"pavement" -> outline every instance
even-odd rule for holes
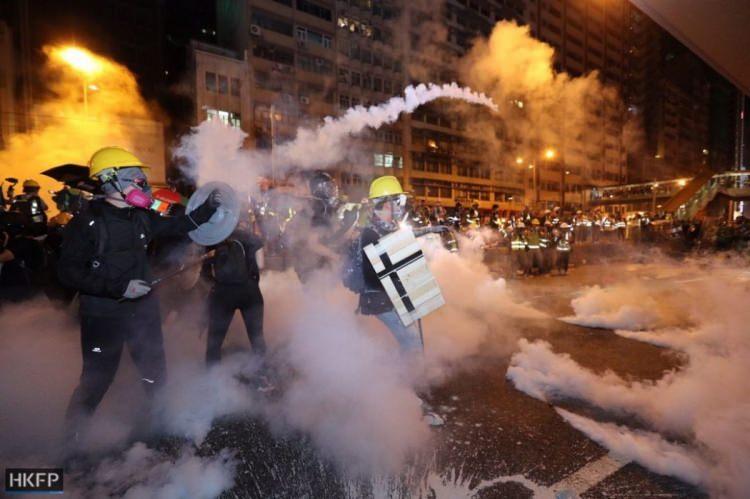
[[[701,491],[676,479],[655,474],[636,464],[621,461],[563,421],[552,406],[532,398],[515,389],[505,377],[509,358],[488,351],[466,362],[466,368],[433,389],[429,402],[448,418],[446,425],[433,430],[434,446],[427,454],[416,457],[400,476],[388,478],[365,477],[354,479],[342,477],[332,463],[321,457],[304,434],[277,437],[265,423],[256,419],[222,421],[215,425],[199,452],[209,454],[227,447],[235,451],[238,462],[235,487],[221,496],[230,498],[281,497],[413,497],[440,498],[473,497],[481,498],[572,497],[707,497]],[[542,338],[551,343],[555,351],[568,353],[580,364],[597,372],[609,369],[629,379],[657,379],[667,370],[679,364],[679,357],[664,349],[619,337],[606,330],[586,328],[564,323],[553,318],[571,314],[570,300],[581,286],[606,283],[615,278],[613,272],[628,272],[628,265],[621,263],[608,267],[606,273],[601,265],[587,265],[572,269],[569,276],[546,276],[508,281],[512,292],[534,306],[550,313],[550,318],[529,320],[520,325],[526,338]],[[562,407],[583,414],[596,415],[595,410],[568,400]]]

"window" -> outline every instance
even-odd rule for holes
[[[323,34],[305,27],[303,26],[297,26],[295,30],[295,35],[298,40],[315,44],[327,48],[331,48],[331,38],[329,35]]]
[[[227,94],[228,92],[228,79],[227,77],[223,75],[219,75],[218,80],[218,89],[220,94]]]
[[[349,70],[343,68],[339,68],[338,75],[338,82],[341,83],[345,84],[349,84]]]
[[[241,117],[239,113],[237,113],[221,110],[210,108],[206,109],[206,119],[209,121],[213,121],[217,120],[224,124],[224,125],[231,126],[236,128],[240,128],[241,124]]]
[[[380,78],[376,77],[374,78],[373,79],[373,84],[372,89],[377,92],[382,92],[383,88],[383,80]]]
[[[313,57],[311,56],[300,54],[298,57],[298,66],[305,71],[321,74],[329,74],[333,72],[333,64],[326,59]]]
[[[341,94],[339,97],[339,104],[340,108],[344,109],[348,109],[350,105],[350,101],[349,96]]]
[[[391,80],[385,79],[383,82],[383,91],[388,94],[391,94],[393,90]]]
[[[332,21],[332,14],[330,9],[328,8],[309,1],[310,0],[297,0],[296,4],[297,10],[328,21]]]
[[[351,85],[353,86],[357,86],[357,87],[361,86],[361,76],[359,72],[352,71],[351,74]]]
[[[293,24],[266,13],[256,10],[254,10],[251,17],[251,23],[265,29],[272,31],[291,37],[292,36]]]
[[[239,79],[235,78],[231,78],[231,95],[234,96],[238,97],[240,96],[240,92],[241,82]]]
[[[215,92],[217,87],[216,86],[216,74],[212,72],[206,72],[205,75],[205,86],[207,91]]]
[[[283,47],[265,43],[259,43],[253,47],[253,55],[256,57],[263,58],[275,62],[285,64],[290,66],[294,64],[294,52]]]

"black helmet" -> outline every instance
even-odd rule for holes
[[[335,206],[338,202],[339,194],[338,185],[331,175],[325,172],[319,171],[313,174],[309,181],[310,194],[313,197],[324,202],[327,206]]]

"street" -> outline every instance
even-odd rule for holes
[[[411,465],[398,480],[342,480],[331,464],[323,464],[307,438],[301,435],[278,441],[265,425],[257,420],[233,420],[216,425],[205,444],[212,449],[230,448],[238,452],[237,484],[225,497],[323,497],[381,495],[436,497],[553,497],[559,493],[587,497],[706,497],[700,490],[676,479],[653,473],[637,464],[610,459],[606,450],[564,422],[551,405],[536,400],[515,389],[506,376],[508,356],[500,357],[489,349],[488,353],[466,359],[464,368],[433,390],[431,402],[448,418],[446,426],[432,430],[434,448]],[[554,318],[571,314],[570,301],[576,291],[585,285],[602,284],[617,272],[640,271],[627,263],[612,266],[594,265],[576,269],[568,277],[544,277],[511,282],[510,289],[538,308],[546,307],[551,318],[527,321],[521,325],[524,338],[543,339],[552,344],[555,351],[566,353],[597,373],[609,369],[630,380],[656,380],[667,370],[679,365],[680,359],[668,350],[615,336],[611,331],[570,325]],[[596,415],[596,410],[569,399],[562,406],[576,412]]]

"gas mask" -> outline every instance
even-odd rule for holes
[[[108,196],[118,193],[127,204],[134,207],[147,209],[151,207],[154,201],[152,196],[151,189],[146,176],[140,168],[134,167],[129,168],[123,168],[102,174],[99,179],[102,181],[102,189]]]
[[[391,232],[397,230],[408,215],[407,210],[407,196],[404,194],[399,194],[381,199],[376,202],[373,211],[373,217],[372,222],[378,229],[384,232]],[[388,216],[388,211],[390,211],[390,220],[387,220]]]

